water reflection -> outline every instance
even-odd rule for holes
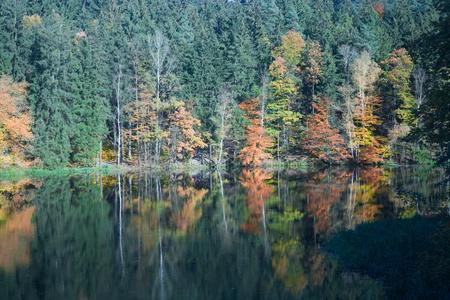
[[[323,242],[334,234],[356,228],[360,224],[382,219],[409,218],[416,215],[434,215],[446,210],[445,189],[440,183],[443,174],[439,169],[422,173],[410,170],[372,168],[349,170],[324,170],[312,173],[270,172],[263,170],[244,170],[240,175],[215,173],[192,176],[180,174],[157,175],[148,173],[99,177],[48,178],[39,183],[28,181],[20,183],[0,183],[1,214],[0,235],[0,298],[13,299],[286,299],[311,298],[376,299],[385,297],[384,283],[351,269],[347,271],[321,249]]]

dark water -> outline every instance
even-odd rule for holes
[[[307,173],[254,170],[236,174],[158,175],[146,173],[113,176],[55,177],[40,180],[24,179],[12,182],[0,181],[0,299],[354,299],[413,298],[450,299],[450,234],[448,185],[443,182],[443,172],[439,170],[395,169],[368,168],[353,170],[334,169]]]

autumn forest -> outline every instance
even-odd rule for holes
[[[214,0],[83,0],[1,0],[0,5],[0,167],[41,167],[92,166],[106,164],[141,166],[173,165],[189,162],[219,167],[231,163],[248,167],[299,162],[303,163],[372,165],[376,164],[425,165],[446,164],[450,158],[450,30],[450,2],[437,0],[414,1],[410,0],[248,0],[236,1]]]

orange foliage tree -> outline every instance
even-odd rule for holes
[[[331,127],[329,120],[329,114],[330,100],[323,98],[312,104],[315,114],[310,115],[307,120],[307,126],[306,137],[303,141],[303,148],[313,156],[325,162],[330,163],[341,161],[345,161],[351,158],[344,141],[337,129]]]
[[[197,149],[205,148],[207,145],[203,140],[200,133],[195,128],[201,125],[200,120],[194,117],[191,112],[186,109],[184,102],[181,102],[174,111],[169,114],[170,132],[170,144],[176,153],[177,159],[191,158]]]
[[[246,131],[245,145],[241,150],[239,157],[244,166],[257,166],[262,164],[266,160],[272,157],[270,153],[266,152],[272,145],[272,140],[266,133],[263,125],[261,109],[260,110],[261,102],[257,99],[251,99],[244,102],[239,105],[240,109],[245,112],[245,118],[251,123],[247,126]]]
[[[3,75],[0,79],[0,162],[4,164],[23,164],[25,159],[25,154],[28,146],[33,137],[31,130],[31,119],[28,105],[26,101],[26,84],[22,83],[14,83],[10,77]]]

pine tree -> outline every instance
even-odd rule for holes
[[[34,153],[42,160],[43,164],[50,167],[68,165],[71,150],[70,140],[72,136],[74,93],[76,83],[70,81],[69,70],[75,63],[71,54],[71,41],[74,35],[63,18],[57,14],[53,14],[46,21],[38,33],[37,43],[36,71],[30,87],[29,99],[35,124],[33,129],[34,135]]]
[[[16,80],[20,81],[25,80],[26,60],[27,59],[26,54],[30,45],[25,37],[26,32],[23,26],[23,19],[26,15],[27,7],[27,1],[23,0],[5,0],[0,3],[0,74],[11,74],[14,78]]]
[[[80,62],[77,69],[72,69],[71,72],[75,71],[79,81],[77,89],[77,100],[74,106],[73,114],[74,116],[74,131],[71,140],[72,162],[83,165],[89,165],[94,163],[101,150],[101,143],[107,132],[106,121],[109,115],[108,95],[106,91],[108,84],[102,74],[98,74],[99,70],[106,72],[103,59],[100,55],[102,53],[100,49],[101,45],[96,45],[95,36],[90,37],[88,32],[86,37],[79,37],[75,42],[73,52]],[[83,31],[77,35],[82,35]]]

